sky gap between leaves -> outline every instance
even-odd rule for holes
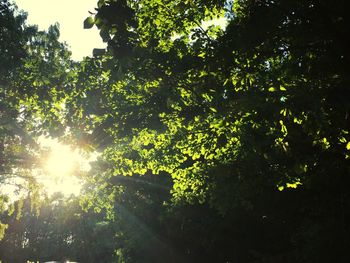
[[[89,30],[83,30],[83,22],[86,17],[89,16],[89,12],[95,12],[96,0],[62,0],[58,1],[52,0],[15,0],[18,7],[28,13],[28,24],[37,24],[40,30],[47,30],[49,26],[58,22],[60,25],[60,40],[66,42],[72,52],[72,59],[77,61],[81,60],[86,56],[91,56],[93,48],[104,48],[105,46],[100,37],[97,28],[93,28]]]

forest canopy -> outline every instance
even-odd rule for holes
[[[2,0],[0,4],[0,185],[6,184],[9,178],[18,177],[25,179],[19,187],[27,189],[27,197],[11,202],[5,194],[0,196],[0,261],[11,262],[62,260],[72,259],[81,262],[318,262],[348,262],[350,197],[349,193],[350,145],[349,58],[347,1],[313,0],[236,0],[232,1],[204,0],[168,1],[150,0],[98,0],[95,8],[81,24],[86,29],[97,27],[107,49],[93,49],[93,55],[78,62],[72,61],[67,46],[59,41],[59,25],[53,25],[46,32],[26,24],[26,15],[18,11],[14,5]],[[98,152],[99,156],[88,172],[80,175],[85,181],[81,196],[65,198],[58,194],[50,197],[40,193],[33,170],[41,163],[37,139],[41,136],[49,136],[71,144],[87,152]]]

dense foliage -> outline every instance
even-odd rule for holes
[[[49,198],[45,198],[40,207],[40,211],[36,212],[31,209],[31,200],[25,198],[21,218],[16,218],[16,214],[2,218],[9,226],[0,247],[0,254],[4,262],[25,262],[28,260],[34,262],[44,262],[56,260],[63,262],[72,258],[81,262],[114,262],[114,233],[113,226],[108,222],[104,221],[101,215],[82,211],[78,199],[73,197],[66,199],[61,194],[57,194]]]
[[[97,27],[103,40],[109,44],[107,50],[94,50],[95,56],[73,65],[64,47],[57,42],[58,28],[53,26],[47,33],[33,32],[42,42],[33,42],[32,47],[37,50],[43,42],[45,52],[29,52],[24,67],[16,68],[14,78],[16,97],[22,98],[16,108],[25,107],[31,116],[37,117],[30,128],[36,135],[47,130],[53,137],[62,134],[65,126],[69,127],[65,136],[81,147],[102,152],[101,156],[88,174],[81,203],[85,209],[105,216],[108,231],[96,232],[99,238],[113,243],[113,249],[108,245],[103,262],[307,262],[348,262],[350,197],[349,192],[350,126],[349,79],[350,55],[349,51],[347,6],[345,0],[287,0],[283,1],[253,0],[220,1],[212,0],[161,1],[157,0],[98,0],[96,12],[84,21],[84,28]],[[70,245],[65,236],[53,239],[78,252],[60,251],[85,262],[99,262],[96,258],[78,258],[83,248]],[[98,215],[83,214],[78,220],[91,220],[91,230],[104,221]],[[77,240],[83,240],[78,229],[67,227],[69,235],[77,234]],[[53,227],[68,224],[63,220],[52,221]],[[97,253],[102,248],[92,243],[90,249]],[[71,209],[68,200],[61,210]],[[11,56],[0,52],[9,61],[14,60]],[[6,70],[11,63],[5,63],[1,70]],[[43,73],[43,69],[50,70],[51,74]],[[47,251],[33,244],[37,250]],[[39,76],[53,76],[46,79]]]
[[[68,52],[64,44],[58,42],[59,32],[58,24],[51,26],[47,32],[38,31],[36,27],[25,25],[26,14],[19,12],[15,6],[7,1],[0,1],[0,8],[0,188],[1,192],[0,199],[0,212],[7,208],[8,196],[2,193],[6,187],[11,186],[13,191],[29,192],[33,202],[38,196],[38,187],[35,177],[31,171],[38,166],[38,154],[39,150],[36,140],[37,136],[47,133],[58,134],[64,130],[59,116],[60,94],[65,87],[71,65]],[[0,221],[0,236],[1,238],[5,227]]]
[[[13,7],[5,1],[1,1],[0,4],[0,181],[1,185],[15,183],[10,180],[14,177],[20,177],[24,179],[31,179],[27,174],[17,175],[18,171],[31,165],[30,159],[31,155],[29,149],[31,142],[27,132],[25,119],[21,115],[19,100],[14,91],[10,85],[16,72],[16,69],[21,66],[21,61],[25,59],[26,55],[26,42],[33,36],[34,28],[22,26],[26,17],[22,14],[15,16]],[[1,194],[0,199],[0,211],[2,212],[8,199],[6,195]],[[3,237],[3,232],[6,226],[0,222],[0,237]]]

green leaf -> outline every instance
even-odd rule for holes
[[[101,29],[100,31],[100,35],[103,41],[103,42],[107,42],[108,41],[110,37],[109,33],[107,29]]]
[[[93,51],[93,56],[101,56],[105,54],[106,52],[106,50],[104,49],[94,48]]]
[[[105,6],[105,0],[99,0],[97,4],[98,8],[101,8],[104,4]]]
[[[94,17],[89,16],[91,17],[87,17],[84,21],[84,29],[88,29],[92,28],[95,23],[94,19],[92,18]]]

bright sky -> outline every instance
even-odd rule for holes
[[[97,0],[14,0],[20,9],[22,9],[28,13],[28,24],[37,24],[40,30],[47,30],[49,26],[57,22],[60,24],[60,31],[61,33],[60,40],[65,42],[69,45],[72,52],[72,58],[75,60],[80,60],[85,56],[92,56],[92,52],[93,48],[103,48],[107,45],[102,42],[96,27],[89,29],[83,29],[83,22],[89,15],[88,11],[94,12],[97,5]]]

